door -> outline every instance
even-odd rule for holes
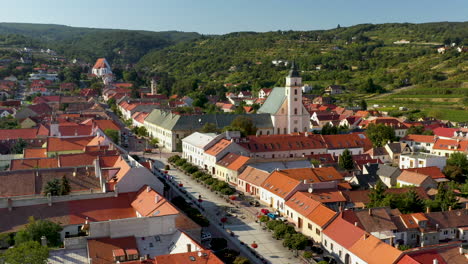
[[[298,228],[302,228],[302,223],[303,225],[302,221],[302,218],[298,217]]]
[[[250,184],[248,183],[246,183],[246,192],[249,193],[250,193]]]

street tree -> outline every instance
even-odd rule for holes
[[[372,141],[374,147],[381,147],[385,145],[388,141],[392,142],[396,139],[395,134],[395,132],[393,128],[389,126],[385,126],[384,124],[370,124],[367,128],[366,133],[367,137]]]
[[[347,149],[346,148],[340,156],[339,154],[339,159],[338,161],[340,168],[347,170],[350,170],[354,168],[353,160],[352,157],[351,152]]]
[[[3,255],[5,262],[11,264],[22,264],[26,263],[31,264],[43,264],[47,263],[47,260],[49,256],[49,250],[47,246],[42,246],[39,242],[35,241],[28,241],[19,245],[8,249]]]
[[[285,240],[283,241],[283,245],[288,248],[291,249],[295,250],[296,254],[297,257],[298,253],[298,250],[304,250],[307,245],[309,241],[307,237],[304,235],[300,233],[295,233],[293,234],[288,234],[285,236]]]
[[[60,231],[62,231],[62,227],[58,224],[54,222],[47,220],[40,220],[42,219],[37,220],[33,217],[29,217],[28,222],[25,227],[17,232],[14,239],[15,241],[15,245],[19,245],[26,242],[31,241],[41,242],[41,237],[45,236],[49,246],[59,246],[61,242]]]

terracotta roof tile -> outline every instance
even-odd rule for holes
[[[248,162],[250,158],[233,153],[227,153],[221,160],[216,163],[219,165],[228,168],[228,169],[236,171],[240,169]]]
[[[47,157],[46,150],[45,148],[27,148],[25,149],[24,150],[24,157],[25,159],[30,158],[45,158]]]
[[[21,170],[39,169],[48,168],[57,168],[59,167],[58,160],[57,158],[33,158],[29,159],[23,159],[11,160],[10,165],[10,171]]]
[[[202,254],[206,254],[206,256],[200,257],[198,256],[198,252],[194,252],[181,253],[162,255],[155,257],[155,264],[168,264],[166,263],[175,264],[189,264],[187,263],[194,264],[224,264],[212,251],[208,250],[202,250],[200,251]]]
[[[422,174],[406,170],[404,170],[397,179],[399,181],[401,181],[419,186],[420,185],[429,178],[431,178],[426,175]]]
[[[49,137],[47,140],[47,152],[69,151],[75,150],[84,151],[86,146],[96,137],[85,137],[69,138],[65,138]]]
[[[349,249],[355,243],[365,234],[365,231],[343,219],[341,215],[333,220],[322,232],[329,237],[342,246]]]
[[[210,148],[205,151],[206,154],[210,155],[215,156],[218,154],[230,145],[232,142],[228,140],[224,139],[221,140]]]
[[[264,181],[268,178],[270,174],[267,172],[253,167],[247,166],[245,170],[238,176],[238,179],[244,180],[252,185],[257,186],[261,186]]]
[[[296,150],[309,149],[325,149],[326,147],[325,143],[320,135],[309,135],[306,137],[303,133],[299,134],[279,135],[251,136],[247,136],[247,142],[238,144],[251,152],[263,152]]]
[[[143,186],[138,192],[135,198],[131,204],[133,208],[143,216],[159,216],[166,215],[179,214],[179,211],[171,204],[160,194],[155,191],[148,186]]]
[[[400,140],[405,141],[410,141],[426,143],[434,143],[436,139],[433,135],[420,135],[410,134],[408,135],[407,135],[403,138]]]
[[[38,129],[36,128],[26,128],[22,129],[0,129],[0,140],[9,140],[22,138],[23,139],[35,139],[37,136]]]
[[[303,192],[297,191],[291,198],[286,201],[286,205],[293,210],[302,215],[305,216],[309,215],[316,207],[320,205],[320,202],[317,201],[311,198],[308,192]]]
[[[445,176],[439,168],[435,166],[431,166],[429,167],[416,168],[404,169],[405,170],[406,170],[429,176],[430,177],[433,179],[438,179],[445,178]]]
[[[106,238],[92,239],[88,240],[88,254],[93,264],[106,264],[115,263],[113,255],[113,250],[133,249],[138,248],[135,237],[123,237],[121,238]]]
[[[372,264],[392,264],[396,262],[399,258],[402,252],[394,247],[369,234],[364,234],[348,249],[361,259],[367,263]]]

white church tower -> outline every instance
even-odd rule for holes
[[[302,79],[300,76],[296,66],[293,61],[292,67],[289,74],[286,78],[286,83],[285,92],[287,103],[288,110],[287,113],[287,123],[288,133],[299,132],[307,132],[307,124],[303,124],[303,112],[304,108],[302,102]]]

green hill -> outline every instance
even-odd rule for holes
[[[227,90],[251,89],[255,91],[263,87],[271,87],[282,85],[289,67],[274,66],[271,61],[280,59],[297,62],[301,70],[304,82],[313,85],[316,93],[332,83],[346,86],[346,93],[336,99],[345,104],[366,98],[377,104],[389,99],[385,96],[373,99],[374,94],[387,93],[392,96],[392,91],[407,86],[413,87],[402,94],[423,93],[426,97],[422,100],[401,100],[392,98],[389,101],[422,107],[431,102],[428,97],[440,98],[438,94],[445,93],[455,99],[449,100],[452,107],[463,107],[468,95],[467,52],[459,53],[454,48],[443,54],[438,54],[437,48],[445,44],[456,43],[457,46],[468,46],[468,22],[442,22],[422,24],[366,24],[349,27],[315,31],[283,31],[260,33],[242,32],[210,37],[201,37],[195,40],[174,45],[161,50],[150,52],[140,60],[138,67],[154,74],[168,77],[173,82],[163,82],[161,89],[166,92],[183,94],[196,89],[208,94],[224,92],[223,83],[241,84],[236,87],[232,86]],[[408,40],[410,44],[393,44],[401,40]],[[445,101],[434,103],[443,106]]]
[[[26,37],[35,41],[30,43],[35,46],[47,47],[58,51],[59,53],[71,58],[77,57],[84,60],[93,61],[98,57],[105,57],[114,64],[121,63],[135,63],[145,54],[152,50],[160,49],[186,40],[190,40],[198,37],[199,33],[189,33],[173,31],[159,32],[129,30],[109,29],[82,28],[59,25],[43,24],[13,23],[0,23],[0,35],[10,35],[12,34]]]

